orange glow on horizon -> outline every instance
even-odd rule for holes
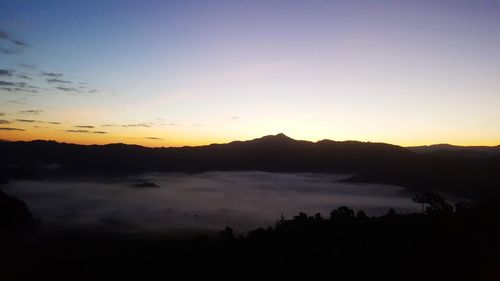
[[[102,145],[116,143],[120,143],[150,147],[171,147],[194,146],[200,146],[218,143],[228,143],[232,141],[241,141],[250,140],[264,136],[278,134],[278,132],[245,137],[241,138],[226,136],[217,137],[215,136],[201,136],[172,134],[160,137],[148,137],[146,133],[141,136],[125,136],[119,133],[98,134],[88,133],[69,133],[62,130],[53,130],[23,131],[0,131],[0,140],[11,141],[24,141],[43,140],[86,145]],[[377,142],[397,145],[405,147],[437,144],[446,143],[459,146],[499,146],[500,140],[463,140],[448,141],[429,138],[416,139],[413,141],[395,141],[365,138],[344,138],[326,137],[322,138],[308,137],[303,137],[292,135],[285,134],[296,140],[304,140],[314,142],[325,139],[329,139],[335,141],[342,141],[351,140],[365,142]]]

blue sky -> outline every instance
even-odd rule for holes
[[[153,146],[190,145],[252,138],[282,132],[299,139],[317,140],[322,139],[377,141],[408,145],[448,142],[458,144],[500,144],[500,138],[500,74],[500,2],[492,1],[1,1],[0,6],[0,30],[9,36],[0,40],[0,48],[12,51],[0,53],[0,68],[11,73],[0,80],[11,83],[26,83],[22,90],[0,88],[0,119],[4,120],[0,134],[1,139],[51,139],[82,143],[126,142]],[[46,73],[62,74],[51,78]]]

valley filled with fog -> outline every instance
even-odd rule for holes
[[[319,212],[326,218],[332,209],[345,205],[356,210],[363,209],[369,215],[383,215],[391,208],[401,213],[418,211],[421,207],[410,200],[411,196],[403,191],[402,187],[376,184],[357,184],[341,182],[347,175],[308,173],[294,174],[248,171],[244,172],[210,172],[193,174],[173,173],[160,173],[110,180],[30,181],[26,180],[13,181],[1,189],[23,200],[36,217],[41,219],[45,228],[84,228],[89,230],[140,233],[183,233],[191,231],[216,231],[229,226],[240,232],[273,224],[282,214],[288,219],[302,211],[312,215]],[[134,188],[133,184],[139,182],[152,182],[160,187]]]

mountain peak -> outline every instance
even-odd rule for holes
[[[281,142],[279,143],[287,142],[296,141],[282,133],[278,133],[280,134],[272,135],[268,135],[252,140],[254,141],[263,142],[261,141],[268,142]]]
[[[274,136],[275,138],[288,139],[293,139],[287,136],[283,133],[280,133]]]

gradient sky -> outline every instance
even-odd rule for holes
[[[318,140],[323,139],[372,141],[406,145],[441,143],[468,145],[500,145],[500,1],[454,1],[0,1],[0,139],[13,140],[48,139],[86,144],[122,142],[153,146],[195,145],[249,139],[282,132],[296,139]]]

